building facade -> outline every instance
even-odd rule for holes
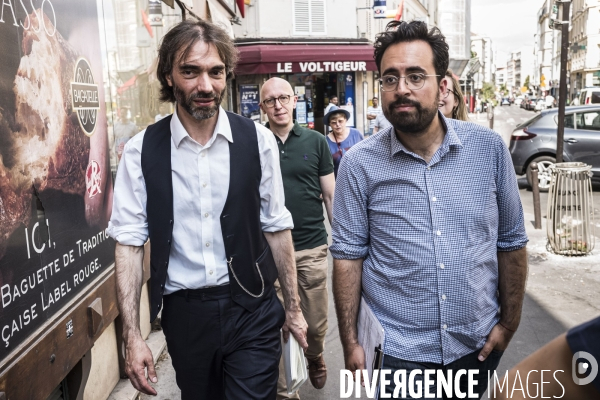
[[[463,73],[471,56],[471,46],[470,42],[471,36],[471,0],[437,0],[439,27],[445,36],[449,46],[450,63],[449,67],[459,76]]]
[[[558,90],[560,75],[560,53],[561,31],[549,27],[551,16],[552,7],[554,3],[552,0],[545,0],[537,15],[537,30],[535,35],[534,54],[534,70],[532,82],[536,87],[539,95],[549,94],[556,95]]]
[[[374,21],[356,8],[369,7],[363,0],[260,0],[246,7],[245,18],[233,27],[236,43],[240,53],[240,59],[232,86],[233,108],[241,114],[262,122],[266,122],[266,117],[259,108],[259,95],[262,84],[272,77],[280,77],[290,82],[299,100],[295,113],[295,118],[299,124],[324,132],[323,119],[324,111],[333,95],[338,97],[340,106],[350,112],[351,117],[348,123],[364,132],[367,126],[366,111],[372,97],[379,94],[378,76],[374,60],[372,43],[369,39],[375,36]]]
[[[594,86],[600,86],[600,0],[573,0],[572,5],[571,30],[569,35],[570,47],[570,87],[569,94],[571,99],[578,95],[582,88]]]
[[[477,35],[472,35],[471,40],[471,55],[478,58],[481,66],[477,72],[472,77],[474,89],[481,90],[484,83],[494,83],[494,73],[495,69],[494,60],[494,52],[492,46],[492,42],[490,38]]]

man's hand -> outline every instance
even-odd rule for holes
[[[154,383],[158,382],[154,366],[153,357],[149,348],[143,339],[139,337],[126,345],[126,363],[125,372],[132,384],[137,390],[149,395],[156,395],[157,393],[155,389],[148,383],[148,378]],[[146,377],[146,368],[148,372],[148,377]]]
[[[293,310],[291,311],[286,311],[286,320],[282,328],[284,342],[288,343],[287,342],[289,338],[289,333],[291,332],[302,348],[305,350],[308,348],[307,337],[307,330],[308,326],[302,313],[301,310]]]
[[[484,361],[488,357],[492,350],[504,351],[508,346],[511,339],[514,334],[515,333],[505,328],[500,324],[496,324],[488,336],[485,344],[480,353],[478,357],[479,361]]]
[[[345,368],[351,371],[361,370],[366,369],[366,365],[365,356],[364,350],[360,344],[356,343],[356,344],[351,345],[348,349],[344,348],[344,352]]]

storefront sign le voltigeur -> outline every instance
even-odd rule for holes
[[[289,62],[277,63],[277,73],[318,72],[342,72],[363,71],[367,71],[367,63],[364,61],[324,61],[320,62]]]

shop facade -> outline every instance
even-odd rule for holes
[[[299,124],[325,133],[323,122],[324,111],[333,96],[338,98],[340,108],[347,110],[351,116],[348,124],[364,133],[367,127],[366,112],[373,96],[378,96],[379,89],[377,68],[373,58],[374,47],[366,40],[321,41],[263,40],[236,40],[240,55],[240,60],[232,83],[234,110],[240,114],[262,123],[266,123],[266,115],[259,110],[259,95],[262,84],[272,77],[279,77],[289,82],[299,100],[293,116]]]

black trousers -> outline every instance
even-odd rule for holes
[[[267,296],[258,309],[251,313],[231,300],[229,286],[196,290],[179,291],[163,297],[162,325],[168,348],[176,374],[176,379],[183,400],[208,399],[212,400],[223,399],[235,400],[240,399],[275,399],[277,390],[278,368],[281,351],[280,330],[285,320],[285,313],[273,290]]]

